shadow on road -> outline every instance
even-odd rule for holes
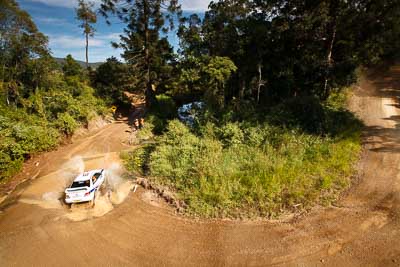
[[[391,115],[393,116],[380,118],[392,126],[389,127],[375,126],[366,126],[363,135],[363,143],[368,150],[376,152],[400,153],[400,115]],[[384,71],[380,70],[370,71],[367,75],[367,79],[371,81],[371,85],[378,90],[369,90],[368,87],[362,89],[367,91],[367,96],[372,97],[392,99],[392,103],[382,103],[384,109],[386,108],[395,109],[400,112],[400,67],[396,66],[392,67],[387,67]]]

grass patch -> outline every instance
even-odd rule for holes
[[[284,211],[310,207],[317,203],[328,205],[335,201],[340,192],[350,184],[350,178],[353,172],[353,164],[357,161],[361,148],[360,142],[361,124],[354,116],[343,108],[345,101],[339,97],[322,105],[310,99],[291,100],[291,106],[273,107],[274,114],[269,113],[261,120],[225,120],[219,123],[217,119],[201,121],[195,130],[176,120],[169,121],[165,132],[156,138],[156,145],[142,147],[130,153],[126,161],[129,169],[142,175],[147,175],[153,184],[171,189],[176,195],[178,199],[185,202],[187,213],[195,216],[212,217],[252,217],[257,216],[272,217]],[[306,108],[309,114],[300,114],[302,108]],[[312,115],[313,121],[306,116]],[[319,105],[314,108],[309,105]]]

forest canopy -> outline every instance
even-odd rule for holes
[[[180,42],[179,53],[165,61],[149,61],[149,70],[167,78],[157,80],[156,101],[152,100],[147,126],[138,133],[138,138],[145,141],[152,137],[154,144],[146,145],[126,155],[127,166],[134,174],[145,176],[158,191],[172,191],[179,209],[196,216],[223,217],[275,216],[283,211],[308,208],[316,203],[331,204],[350,183],[354,163],[359,157],[362,124],[345,108],[350,85],[356,82],[360,67],[373,65],[385,60],[394,60],[398,55],[400,32],[400,3],[396,1],[280,1],[221,0],[211,2],[204,16],[195,14],[181,18],[177,32]],[[138,44],[132,33],[146,38],[146,24],[151,25],[152,19],[146,15],[146,3],[153,7],[165,1],[136,1],[140,6],[124,5],[126,13],[140,9],[140,24],[131,25],[138,22],[136,16],[123,16],[129,29],[122,38],[127,51],[136,50],[139,55],[146,56],[146,43],[150,51],[161,39],[158,32],[151,32],[153,38]],[[207,107],[202,110],[191,110],[195,117],[194,123],[186,124],[174,119],[174,112],[165,112],[172,106],[170,102],[180,104],[192,101],[203,101]],[[138,62],[126,62],[134,73]],[[121,1],[102,1],[115,4]]]

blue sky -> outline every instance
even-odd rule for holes
[[[64,57],[69,53],[76,59],[84,61],[85,57],[85,40],[81,30],[78,26],[78,22],[75,18],[75,14],[76,0],[17,0],[21,8],[25,10],[31,15],[39,30],[49,37],[49,45],[54,57]],[[99,15],[94,38],[91,38],[89,42],[89,62],[96,62],[105,61],[106,58],[113,56],[120,58],[120,51],[111,47],[110,42],[119,40],[119,36],[123,31],[124,25],[117,21],[110,26],[106,25],[105,20]],[[205,11],[210,1],[208,0],[181,0],[182,8],[185,14],[194,13],[201,13]],[[177,42],[175,36],[169,36],[171,43]],[[102,0],[95,0],[98,4]]]

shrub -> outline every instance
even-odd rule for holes
[[[147,119],[143,126],[136,134],[136,139],[138,143],[140,143],[144,141],[147,141],[153,138],[154,137],[155,127],[153,123],[153,119],[150,119],[155,117],[150,117],[152,118]]]
[[[47,151],[55,147],[59,141],[59,131],[51,127],[43,117],[28,114],[22,109],[12,109],[0,105],[1,116],[0,117],[0,180],[11,176],[19,171],[25,158],[29,157],[33,153],[44,151]]]
[[[153,114],[149,114],[146,118],[145,124],[145,128],[147,124],[148,126],[147,130],[148,129],[151,129],[152,133],[157,134],[161,134],[165,129],[167,123],[165,120],[161,119],[157,116]]]
[[[152,113],[156,114],[159,118],[164,119],[171,119],[175,117],[176,117],[177,109],[176,105],[174,101],[170,96],[163,94],[156,96],[157,100],[156,104],[152,107]]]
[[[155,185],[167,186],[175,192],[179,198],[187,204],[186,212],[192,215],[210,217],[231,217],[274,216],[285,210],[291,210],[310,207],[316,203],[327,205],[334,201],[343,188],[348,186],[353,169],[352,164],[357,160],[360,149],[360,127],[354,127],[354,117],[341,107],[332,107],[324,104],[319,107],[306,107],[305,102],[301,102],[298,107],[279,107],[286,112],[271,115],[263,122],[247,120],[243,122],[234,121],[232,116],[219,116],[226,118],[221,121],[209,119],[191,129],[175,119],[169,122],[164,133],[156,139],[157,143],[151,150],[144,153],[142,149],[132,152],[135,157],[127,161],[127,166],[135,166],[136,171],[146,166],[149,177]],[[330,122],[343,117],[341,126],[335,126],[341,132],[322,130],[330,126]],[[288,114],[292,116],[285,126],[277,126],[276,122],[284,119],[278,114]],[[295,116],[296,112],[315,112],[311,117],[317,120],[316,124],[306,116]],[[323,115],[317,114],[319,108],[323,109]]]
[[[121,154],[121,158],[123,159],[126,164],[128,171],[138,174],[143,175],[147,175],[148,173],[149,167],[150,155],[154,150],[154,146],[152,145],[146,145],[138,148],[133,151]]]
[[[72,116],[67,113],[62,113],[58,115],[58,118],[56,122],[55,121],[55,126],[63,133],[68,136],[72,135],[72,134],[76,129],[78,126],[78,124]]]
[[[50,149],[55,147],[58,143],[58,139],[59,135],[57,130],[50,128],[46,128],[39,126],[29,126],[19,123],[12,127],[12,135],[15,140],[24,152],[24,154],[29,154],[35,152],[47,151]]]
[[[271,112],[272,116],[271,117],[272,121],[279,125],[286,125],[290,127],[297,127],[309,133],[316,134],[321,134],[326,132],[326,111],[319,100],[315,97],[309,96],[311,97],[296,97],[285,101],[281,104],[274,107]]]
[[[225,145],[229,147],[230,146],[242,144],[244,141],[244,134],[242,130],[237,123],[227,123],[227,124],[221,127],[219,132],[220,138],[220,139]]]
[[[10,155],[2,151],[0,151],[0,180],[7,178],[17,173],[22,166],[23,160],[22,158],[16,159],[12,159]]]

